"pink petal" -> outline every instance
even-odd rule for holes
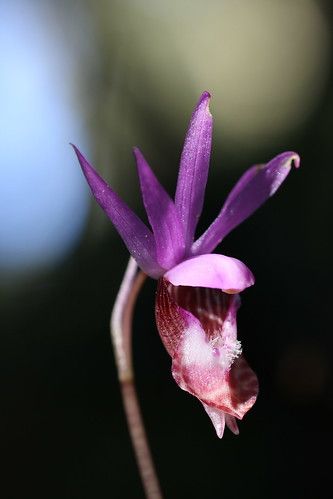
[[[240,434],[239,433],[237,422],[234,416],[231,416],[227,414],[225,416],[225,422],[229,429],[236,435]]]
[[[175,199],[175,203],[181,220],[183,224],[186,248],[190,249],[194,236],[196,226],[202,210],[206,183],[208,174],[211,147],[212,133],[212,117],[209,110],[210,93],[204,92],[201,96],[192,116],[185,140],[184,148],[182,152]]]
[[[211,254],[207,255],[202,255],[186,260],[170,270],[165,274],[165,278],[171,282],[174,286],[195,286],[220,289],[227,293],[237,293],[254,284],[254,277],[250,270],[243,263],[237,259],[217,254]]]
[[[159,280],[156,301],[156,322],[162,340],[172,359],[172,373],[175,380],[182,389],[197,397],[203,404],[213,423],[219,436],[223,435],[224,421],[234,433],[239,433],[235,418],[241,419],[254,403],[258,392],[258,382],[255,374],[242,356],[235,359],[233,353],[236,352],[236,358],[240,352],[237,340],[236,311],[239,305],[238,295],[228,295],[219,290],[211,289],[174,286],[164,278]]]
[[[225,426],[227,426],[235,435],[239,435],[239,429],[235,417],[229,415],[223,411],[207,405],[203,402],[203,407],[210,418],[212,422],[218,437],[221,438],[223,437]]]
[[[185,248],[183,230],[174,202],[157,179],[139,149],[135,147],[134,152],[137,165],[143,200],[149,221],[152,227],[155,239],[156,247],[157,260],[161,267],[168,269],[180,262],[184,255]]]
[[[245,172],[230,193],[219,215],[205,232],[192,246],[192,255],[211,253],[227,234],[252,214],[257,209],[270,197],[274,194],[283,182],[289,173],[293,162],[297,168],[300,164],[300,158],[295,152],[286,152],[277,156],[265,165],[254,166]]]
[[[223,436],[225,427],[226,417],[225,413],[222,411],[218,409],[209,406],[204,403],[203,402],[203,406],[206,412],[210,418],[216,431],[217,436],[221,439]]]
[[[209,406],[220,410],[241,420],[255,402],[258,391],[258,382],[255,374],[242,356],[234,361],[230,369],[226,371],[215,355],[214,348],[207,344],[204,332],[194,328],[186,331],[179,342],[176,353],[173,357],[172,372],[176,381],[182,389],[194,395],[202,402]]]

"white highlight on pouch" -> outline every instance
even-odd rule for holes
[[[210,340],[208,340],[204,331],[197,324],[187,329],[184,334],[182,347],[183,351],[183,357],[184,365],[188,367],[192,365],[197,365],[204,368],[211,368],[217,366],[219,366],[226,370],[230,368],[235,359],[241,354],[242,350],[241,343],[237,339],[230,336],[223,337],[221,336],[217,336]]]

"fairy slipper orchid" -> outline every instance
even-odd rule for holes
[[[209,166],[212,135],[212,117],[209,110],[210,93],[204,92],[201,96],[191,118],[181,157],[175,199],[171,198],[159,182],[140,151],[136,147],[134,151],[143,201],[151,228],[145,225],[96,172],[76,147],[74,148],[84,174],[97,201],[111,220],[137,264],[145,273],[158,281],[156,300],[156,322],[163,343],[172,359],[172,374],[179,386],[199,399],[210,418],[219,437],[223,436],[225,424],[237,435],[238,431],[236,419],[241,419],[255,402],[258,391],[257,377],[243,357],[241,345],[237,338],[236,314],[240,303],[239,293],[255,283],[253,275],[244,263],[234,258],[212,253],[225,236],[248,217],[276,191],[290,172],[292,164],[298,167],[300,162],[299,156],[293,152],[285,152],[275,157],[266,164],[249,168],[232,189],[216,219],[200,237],[195,240],[195,231],[202,210]]]

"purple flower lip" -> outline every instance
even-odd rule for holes
[[[159,278],[170,270],[173,277],[176,271],[171,270],[187,260],[184,278],[188,282],[188,276],[193,272],[192,285],[205,286],[206,281],[196,265],[191,269],[192,258],[206,254],[205,264],[216,269],[216,284],[223,274],[226,281],[234,269],[234,259],[222,258],[219,263],[215,255],[209,255],[225,237],[275,193],[290,172],[292,164],[297,168],[300,164],[300,159],[296,152],[285,152],[278,155],[266,164],[249,168],[242,176],[230,193],[217,217],[202,235],[194,242],[195,230],[202,211],[209,167],[212,137],[213,120],[209,108],[210,92],[203,92],[192,114],[181,157],[175,199],[170,197],[158,180],[138,147],[133,149],[136,162],[143,202],[146,210],[150,226],[149,229],[100,176],[77,148],[73,146],[84,174],[95,198],[112,222],[122,238],[129,251],[143,271],[153,278]],[[249,282],[248,277],[250,271],[244,266],[244,273],[229,291],[244,289],[244,281]],[[181,283],[182,275],[178,272],[177,283]]]

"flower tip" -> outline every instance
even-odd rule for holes
[[[293,153],[293,156],[291,157],[291,161],[293,161],[295,167],[298,168],[300,167],[300,157],[297,153]]]
[[[75,153],[78,153],[79,152],[77,148],[73,143],[69,142],[69,145],[74,149]]]
[[[295,167],[298,168],[299,168],[300,164],[300,157],[297,153],[292,151],[288,151],[288,152],[283,153],[277,157],[280,157],[282,161],[282,165],[283,164],[288,168],[290,168],[293,163]]]
[[[71,143],[68,144],[73,148],[73,149],[82,167],[82,163],[84,160],[85,159],[83,155],[80,151],[75,144]]]
[[[205,91],[201,94],[197,107],[199,107],[202,105],[206,105],[208,110],[209,110],[209,102],[211,98],[211,94],[207,91]]]
[[[209,107],[211,96],[211,95],[208,91],[204,91],[201,95],[197,103],[196,107],[194,111],[194,115],[197,113],[202,114],[203,117],[208,120],[207,123],[211,123],[212,119],[212,115],[210,111]]]
[[[146,161],[143,154],[140,149],[136,146],[135,145],[132,149],[133,154],[138,168],[142,167],[146,162]]]
[[[107,185],[103,179],[80,151],[74,144],[70,144],[73,148],[79,162],[82,171],[84,175],[93,194],[99,203],[99,197],[100,193],[104,190]],[[102,210],[106,211],[104,206],[102,206]]]
[[[202,101],[204,99],[210,99],[211,97],[211,96],[210,92],[206,91],[204,91],[201,96]]]
[[[215,428],[216,434],[219,439],[222,439],[224,434],[224,431],[218,430],[220,429]]]
[[[140,149],[136,146],[135,145],[132,149],[133,154],[135,158],[138,158],[141,154],[141,153]]]
[[[88,182],[91,188],[91,186],[88,176],[93,172],[95,173],[93,168],[88,162],[81,152],[80,151],[74,144],[70,143],[70,144],[73,148],[79,162],[82,170],[87,179]]]
[[[240,434],[240,432],[238,428],[237,429],[236,428],[234,432],[233,430],[234,435],[236,435],[236,436]]]

